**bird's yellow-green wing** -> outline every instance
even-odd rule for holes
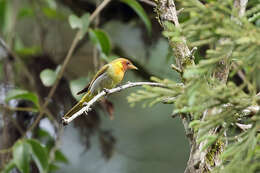
[[[97,78],[103,74],[108,70],[109,66],[109,64],[107,64],[103,66],[96,74],[88,85],[83,89],[77,93],[77,95],[87,92]]]

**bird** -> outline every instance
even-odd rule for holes
[[[139,69],[136,66],[135,67],[131,61],[125,58],[118,58],[103,66],[96,74],[88,85],[76,94],[79,95],[85,93],[85,94],[78,103],[69,110],[63,117],[63,123],[65,126],[65,120],[69,118],[83,107],[85,103],[89,101],[100,92],[103,90],[114,88],[117,85],[123,80],[125,72],[130,69],[135,69],[135,70]]]

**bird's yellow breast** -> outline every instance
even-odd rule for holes
[[[116,62],[112,64],[110,69],[109,70],[110,75],[112,79],[115,84],[116,85],[121,82],[124,76],[124,72],[125,73],[123,69],[123,66],[121,62]]]

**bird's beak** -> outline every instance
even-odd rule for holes
[[[138,68],[132,64],[131,64],[127,67],[130,69],[138,70]]]

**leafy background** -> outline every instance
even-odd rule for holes
[[[188,158],[188,146],[180,119],[171,119],[172,106],[159,104],[150,109],[145,109],[141,106],[130,107],[125,97],[137,89],[132,89],[113,95],[107,99],[112,102],[114,120],[110,120],[108,111],[103,104],[95,106],[95,111],[89,115],[62,129],[57,126],[63,113],[71,107],[79,98],[75,93],[86,85],[99,66],[110,61],[118,56],[123,56],[131,59],[139,68],[139,72],[128,72],[123,83],[129,81],[139,81],[148,80],[152,75],[177,79],[177,74],[170,69],[170,59],[173,55],[168,53],[168,44],[166,39],[161,36],[160,27],[156,20],[152,9],[149,5],[133,0],[112,1],[101,13],[97,20],[90,25],[90,14],[101,1],[82,1],[26,0],[0,0],[0,15],[1,37],[9,50],[5,50],[2,44],[0,48],[1,66],[1,114],[0,118],[1,136],[1,170],[8,172],[18,170],[23,173],[32,172],[138,172],[172,172],[172,166],[178,172],[183,172]],[[54,84],[64,59],[78,30],[80,33],[80,41],[70,61],[59,86],[48,108],[49,112],[32,131],[26,132],[31,127],[42,107],[49,90]],[[5,68],[10,65],[11,73]],[[56,123],[50,114],[55,115]],[[97,59],[92,57],[97,53]],[[5,133],[11,133],[5,137]]]
[[[194,0],[176,1],[176,8],[181,10],[178,15],[180,27],[163,18],[161,9],[152,9],[153,3],[149,5],[143,1],[131,0],[112,1],[50,0],[0,0],[0,58],[1,82],[0,151],[1,171],[6,172],[156,172],[184,172],[189,155],[189,146],[185,136],[182,123],[177,115],[189,121],[185,127],[186,132],[191,129],[191,135],[187,135],[193,146],[201,148],[199,155],[206,153],[201,169],[207,172],[212,169],[217,172],[259,172],[259,138],[259,111],[251,111],[248,115],[243,111],[253,105],[259,107],[259,44],[260,5],[259,0],[248,1],[246,12],[241,16],[233,0]],[[140,70],[127,72],[124,82],[131,81],[144,81],[153,80],[168,86],[164,88],[152,87],[134,88],[115,94],[99,102],[87,116],[82,116],[64,128],[60,121],[62,115],[80,98],[75,93],[85,86],[99,67],[118,57],[128,57]],[[180,52],[175,51],[178,46],[187,44],[190,49],[197,47],[194,53],[195,63],[192,58],[193,53],[183,57],[181,64],[183,71],[173,66],[180,58]],[[109,2],[95,18],[95,9],[105,2]],[[236,124],[240,123],[251,126],[245,130]],[[216,166],[218,158],[222,159],[222,165]],[[158,1],[154,1],[159,6],[164,6]],[[228,76],[221,76],[225,71]],[[183,37],[188,41],[183,43]],[[191,158],[196,154],[191,153]]]

